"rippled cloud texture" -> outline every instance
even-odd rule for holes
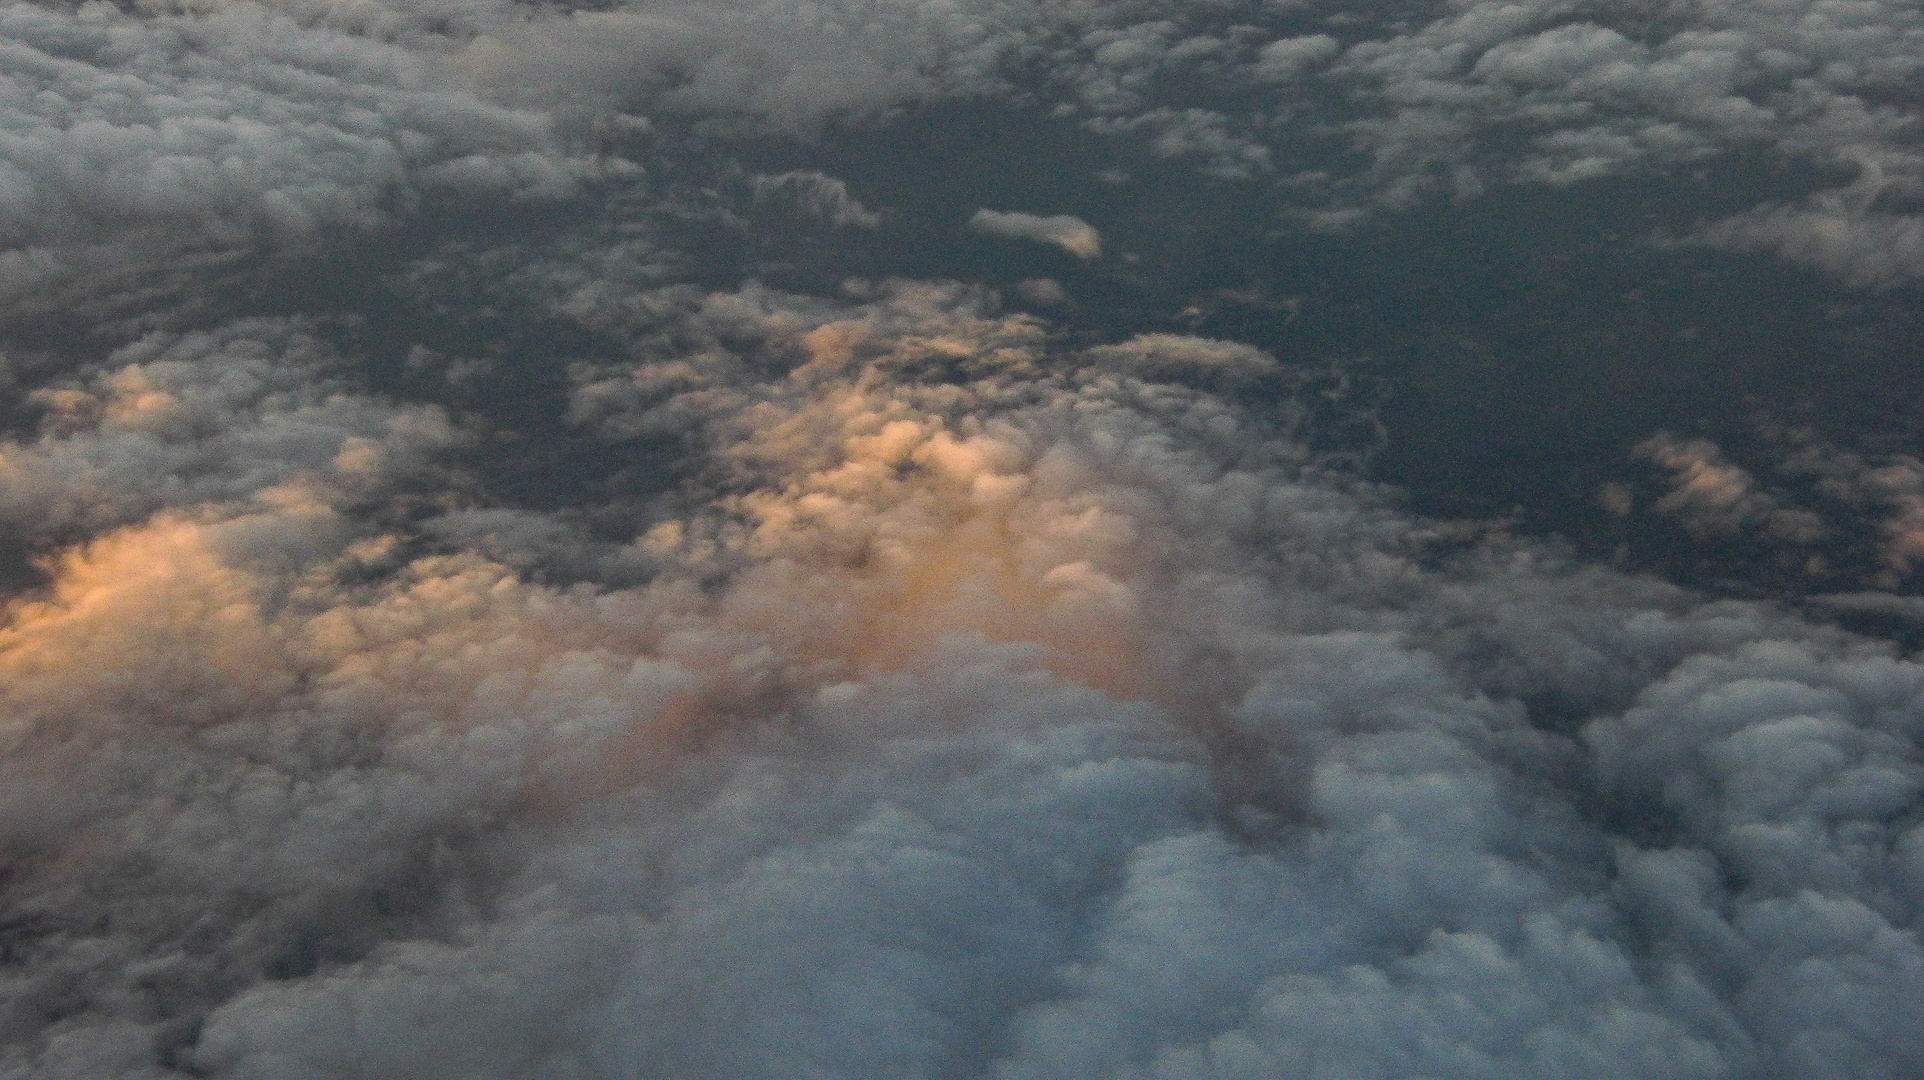
[[[1924,25],[1914,3],[1250,3],[662,3],[571,11],[477,0],[210,2],[0,8],[0,377],[0,537],[8,547],[0,678],[0,1077],[44,1078],[1252,1080],[1271,1077],[1866,1078],[1924,1074],[1924,668],[1892,643],[1600,565],[1494,524],[1425,520],[1321,436],[1335,394],[1263,348],[1169,329],[1102,337],[1021,310],[1021,295],[1067,319],[1099,302],[1073,278],[1133,259],[1101,222],[985,192],[923,234],[826,167],[744,163],[758,146],[816,147],[944,105],[1065,122],[1216,184],[1267,185],[1276,227],[1329,236],[1426,205],[1627,178],[1686,185],[1689,168],[1747,154],[1792,178],[1647,244],[1813,263],[1846,290],[1899,290],[1919,276],[1917,93]],[[1636,451],[1670,479],[1654,511],[1705,535],[1764,532],[1801,554],[1829,528],[1701,439],[1655,432]],[[874,272],[816,291],[765,284],[791,254],[718,271],[720,239],[760,254],[798,235],[826,250],[1020,251],[1022,290]],[[1916,471],[1811,443],[1805,471],[1882,514],[1883,604],[1919,555]]]

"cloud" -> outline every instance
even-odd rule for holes
[[[1088,122],[1091,129],[1104,134],[1151,134],[1150,149],[1161,158],[1202,158],[1204,174],[1227,180],[1247,180],[1270,170],[1271,151],[1259,141],[1234,130],[1231,119],[1218,111],[1198,108],[1156,108],[1124,117],[1095,117]]]
[[[1273,40],[1259,50],[1256,66],[1257,76],[1267,81],[1285,81],[1300,77],[1305,71],[1336,56],[1341,50],[1340,42],[1325,33]]]
[[[1683,440],[1664,432],[1642,442],[1635,452],[1669,472],[1668,489],[1647,508],[1677,521],[1699,542],[1762,542],[1796,552],[1796,561],[1808,561],[1805,573],[1845,578],[1837,583],[1896,588],[1924,555],[1924,464],[1903,453],[1868,456],[1843,448],[1807,429],[1765,430],[1766,466],[1774,474],[1772,483],[1761,483],[1752,471],[1729,461],[1721,448],[1706,439]],[[1626,517],[1635,509],[1635,496],[1621,483],[1606,491],[1613,512]]]
[[[172,506],[241,505],[297,489],[346,509],[406,477],[430,475],[428,456],[460,439],[443,410],[433,406],[401,407],[367,397],[339,394],[341,361],[296,324],[260,318],[201,333],[153,333],[108,356],[96,372],[35,390],[28,396],[42,411],[42,433],[33,440],[0,442],[0,518],[31,544],[131,524]]]
[[[1788,471],[1816,477],[1822,490],[1860,511],[1868,511],[1876,522],[1879,555],[1886,570],[1895,577],[1878,583],[1890,585],[1909,572],[1924,555],[1924,463],[1909,455],[1886,455],[1874,461],[1816,438],[1806,438],[1796,454],[1785,463]]]
[[[386,220],[395,207],[437,195],[552,201],[633,169],[627,163],[569,151],[549,116],[495,106],[462,91],[436,55],[249,5],[221,5],[201,13],[127,14],[94,5],[71,12],[24,5],[0,13],[0,66],[10,75],[0,93],[0,121],[11,133],[0,158],[0,296],[12,305],[30,304],[51,285],[76,279],[97,296],[100,278],[159,276],[194,256],[282,248],[341,230],[367,230]]]
[[[1783,506],[1780,499],[1758,489],[1751,473],[1726,461],[1718,447],[1706,439],[1682,440],[1663,432],[1637,445],[1637,454],[1672,472],[1670,491],[1653,503],[1651,510],[1677,519],[1687,530],[1701,537],[1717,535],[1732,536],[1755,529],[1779,540],[1806,545],[1822,537],[1826,531],[1820,519],[1809,511]]]
[[[749,289],[683,304],[671,355],[610,362],[581,388],[575,422],[613,446],[669,424],[697,457],[687,486],[631,544],[640,582],[551,584],[460,547],[440,550],[402,513],[411,473],[370,467],[417,451],[416,419],[358,390],[278,394],[248,380],[303,379],[300,334],[246,326],[195,344],[156,342],[80,384],[35,454],[130,433],[211,443],[205,481],[120,510],[51,562],[48,589],[13,603],[0,643],[8,719],[0,839],[15,870],[0,898],[15,926],[6,1068],[24,1075],[612,1076],[665,1067],[680,1075],[1251,1076],[1318,1067],[1472,1076],[1761,1075],[1904,1072],[1924,1057],[1924,1031],[1905,1009],[1924,964],[1908,915],[1924,897],[1906,808],[1924,780],[1912,755],[1924,672],[1875,645],[1742,603],[1712,603],[1520,545],[1425,570],[1426,525],[1289,441],[1289,411],[1258,413],[1175,381],[1195,367],[1269,371],[1266,356],[1225,343],[1154,335],[1095,353],[1059,349],[1032,318],[1000,314],[984,290],[892,282],[842,304]],[[541,530],[516,526],[493,537],[541,561]],[[1553,688],[1577,719],[1540,720],[1529,703]],[[43,484],[92,484],[85,469],[45,465]],[[263,439],[288,425],[319,428],[308,441]],[[387,416],[347,436],[338,417]]]
[[[1102,241],[1099,232],[1080,218],[1069,215],[1040,216],[1021,212],[1006,212],[981,209],[970,218],[969,225],[973,231],[986,235],[1009,239],[1027,240],[1056,246],[1080,259],[1087,260],[1099,259],[1102,254]]]
[[[1810,261],[1847,280],[1880,287],[1911,279],[1920,159],[1909,135],[1904,92],[1924,62],[1914,10],[1892,0],[1851,9],[1714,5],[1659,27],[1626,3],[1573,12],[1561,3],[1472,3],[1409,22],[1344,11],[1322,19],[1285,6],[1249,22],[1173,3],[1075,8],[1025,2],[942,5],[737,5],[691,0],[639,11],[534,12],[489,0],[362,12],[333,4],[272,12],[243,5],[138,15],[17,8],[5,23],[15,95],[0,105],[19,137],[8,152],[0,221],[21,296],[133,262],[156,276],[189,250],[244,251],[372,224],[418,198],[566,199],[598,184],[637,184],[637,155],[655,134],[680,130],[809,132],[928,103],[1029,101],[1227,180],[1291,177],[1278,217],[1328,228],[1439,197],[1473,197],[1510,184],[1566,186],[1609,177],[1658,177],[1759,147],[1781,162],[1863,172],[1858,182],[1765,202],[1702,233],[1701,241]]]
[[[548,110],[585,97],[687,116],[752,118],[800,129],[924,101],[1034,100],[1103,134],[1139,139],[1154,155],[1195,161],[1208,175],[1247,182],[1274,173],[1299,179],[1282,208],[1289,219],[1336,224],[1442,197],[1474,197],[1508,185],[1570,186],[1607,178],[1659,178],[1757,148],[1787,166],[1864,172],[1844,188],[1809,180],[1801,200],[1765,202],[1704,233],[1708,242],[1810,261],[1852,282],[1882,287],[1914,277],[1905,237],[1916,230],[1915,201],[1924,173],[1910,130],[1906,89],[1924,69],[1924,33],[1911,6],[1891,0],[1840,10],[1818,5],[1709,5],[1654,23],[1638,4],[1609,3],[1578,10],[1555,0],[1462,3],[1413,20],[1350,9],[1316,17],[1291,5],[1233,15],[1172,3],[1068,9],[1022,2],[896,7],[739,8],[690,0],[642,15],[612,11],[533,20],[473,39],[466,60],[490,92]]]
[[[1060,283],[1051,278],[1024,279],[1017,286],[1017,293],[1025,301],[1039,306],[1050,307],[1063,305],[1070,302],[1070,297]]]
[[[1108,368],[1152,379],[1211,385],[1243,382],[1278,373],[1280,369],[1274,358],[1253,347],[1236,343],[1170,334],[1145,334],[1115,345],[1098,347],[1087,351],[1089,359]]]
[[[775,175],[757,175],[750,181],[757,201],[781,199],[790,202],[807,213],[836,226],[874,228],[881,224],[881,216],[866,207],[850,193],[845,183],[818,171],[791,171]]]
[[[1562,547],[1427,519],[1302,436],[1335,403],[1292,398],[1287,366],[1253,345],[1009,313],[989,286],[857,276],[830,297],[752,283],[704,247],[759,239],[733,210],[756,195],[887,239],[890,227],[827,172],[786,163],[918,103],[1037,107],[1214,172],[1199,191],[1314,164],[1299,210],[1332,221],[1495,185],[1658,174],[1741,147],[1860,170],[1857,193],[1767,205],[1902,220],[1916,16],[1900,4],[1708,7],[1644,26],[1629,7],[1462,3],[1424,19],[1300,7],[671,3],[639,13],[468,2],[1,12],[0,270],[15,302],[70,321],[9,343],[0,523],[15,558],[0,606],[0,1077],[762,1077],[1179,1078],[1295,1075],[1818,1077],[1921,1073],[1924,668],[1888,643],[1575,560]],[[1654,508],[1701,534],[1807,545],[1827,526],[1709,441],[1656,436],[1640,451],[1670,474]],[[1823,493],[1874,513],[1892,573],[1915,560],[1924,468],[1815,447],[1797,461]],[[980,210],[970,228],[1100,259],[1100,235],[1081,218]],[[321,282],[197,281],[265,251],[339,260]],[[1905,614],[1893,591],[1831,604]],[[1071,315],[1093,310],[1114,279],[1097,275]]]
[[[1924,217],[1857,211],[1821,202],[1813,207],[1764,207],[1720,221],[1702,231],[1695,239],[1709,246],[1736,250],[1773,252],[1794,261],[1811,264],[1841,280],[1860,286],[1886,288],[1924,277]]]
[[[563,111],[623,108],[641,100],[647,113],[745,120],[761,125],[806,130],[841,116],[872,115],[912,101],[983,92],[998,85],[997,65],[1065,18],[1040,5],[834,4],[805,9],[782,3],[726,4],[703,0],[679,0],[647,10],[574,11],[528,17],[504,4],[496,26],[467,40],[454,60],[485,93],[502,100]]]

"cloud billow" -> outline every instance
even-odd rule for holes
[[[311,424],[298,397],[197,414],[236,433],[229,494],[129,522],[62,556],[45,598],[15,605],[0,651],[6,669],[9,910],[21,926],[10,1068],[33,1073],[403,1076],[621,1075],[662,1066],[686,1076],[932,1072],[979,1076],[1254,1075],[1324,1063],[1469,1076],[1802,1075],[1909,1068],[1924,1043],[1903,1005],[1918,990],[1910,827],[1924,674],[1878,648],[1741,605],[1703,605],[1647,582],[1505,555],[1443,574],[1419,569],[1420,525],[1292,447],[1286,430],[1200,392],[1056,355],[1037,326],[963,292],[905,286],[866,305],[830,310],[718,295],[685,329],[792,359],[763,377],[699,364],[680,375],[687,430],[724,469],[709,504],[657,523],[633,547],[656,571],[646,586],[552,588],[470,553],[415,557],[357,508],[401,488],[422,422],[398,417],[274,443],[240,433]],[[45,478],[133,421],[111,400],[10,459]],[[1585,725],[1557,734],[1518,704],[1548,686],[1581,703]],[[202,399],[224,369],[145,365],[175,402]],[[141,420],[161,446],[191,429]],[[918,341],[979,342],[935,358]]]
[[[1351,403],[1293,393],[1288,355],[1143,315],[1076,322],[1130,271],[1082,217],[980,209],[986,189],[919,225],[889,202],[890,178],[795,164],[839,132],[886,140],[897,111],[941,101],[1053,115],[1201,169],[1194,197],[1276,180],[1276,226],[1334,229],[1434,198],[1680,168],[1741,146],[1861,168],[1875,196],[1805,193],[1710,225],[1690,242],[1784,251],[1882,288],[1911,274],[1902,236],[1811,228],[1800,213],[1905,221],[1916,165],[1895,105],[1919,49],[1908,8],[1704,9],[1679,27],[1635,29],[1629,8],[1467,4],[1397,25],[1273,6],[1247,25],[1204,5],[672,5],[563,13],[468,3],[0,12],[7,325],[57,310],[79,329],[7,339],[0,530],[14,550],[0,627],[0,1077],[277,1078],[921,1077],[1184,1080],[1292,1076],[1808,1078],[1923,1074],[1924,667],[1890,642],[1594,563],[1499,524],[1431,521],[1316,440],[1315,416]],[[1829,527],[1704,438],[1656,433],[1634,449],[1669,477],[1651,509],[1703,537],[1763,533],[1803,554]],[[1089,266],[1015,287],[1062,322],[1010,310],[994,285],[891,276],[875,251],[934,266],[964,232],[1055,246]],[[1917,462],[1812,450],[1804,464],[1834,490],[1884,513],[1879,552],[1896,575],[1917,555]],[[1292,173],[1318,137],[1344,140],[1345,156]]]

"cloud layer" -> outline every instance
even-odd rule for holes
[[[759,292],[705,297],[681,332],[734,344],[608,373],[668,395],[624,398],[588,382],[579,416],[617,440],[658,420],[704,450],[703,500],[639,535],[628,557],[654,568],[644,587],[546,586],[471,552],[414,556],[399,504],[446,423],[360,395],[309,396],[235,374],[260,355],[287,381],[320,378],[297,333],[259,325],[123,354],[38,442],[9,449],[10,511],[26,526],[83,480],[106,519],[53,563],[46,593],[14,603],[4,635],[11,1074],[26,1076],[619,1076],[1252,1076],[1317,1069],[1466,1076],[1858,1076],[1906,1072],[1924,1052],[1910,1008],[1924,964],[1913,923],[1924,882],[1914,821],[1924,671],[1869,643],[1510,547],[1434,564],[1427,529],[1293,446],[1288,431],[1211,396],[1050,346],[1041,326],[966,290],[899,285],[863,305],[826,307]],[[1119,346],[1118,355],[1225,357],[1223,344],[1163,337]],[[155,496],[149,470],[188,444],[197,485]]]
[[[1776,190],[1703,199],[1652,251],[1713,245],[1813,261],[1852,287],[1898,288],[1916,275],[1915,5],[1488,3],[1338,10],[1310,4],[685,3],[575,11],[475,0],[307,1],[0,10],[0,297],[7,330],[0,446],[0,1078],[925,1078],[1187,1080],[1298,1076],[1847,1078],[1924,1074],[1922,666],[1896,648],[1759,603],[1706,598],[1485,524],[1426,520],[1319,440],[1318,419],[1352,406],[1270,351],[1213,337],[1074,321],[1130,271],[1084,217],[1004,211],[997,175],[928,225],[808,155],[946,106],[1059,125],[1198,170],[1185,199],[1260,186],[1269,228],[1330,232],[1501,187],[1659,181],[1745,153],[1813,169]],[[1667,478],[1646,506],[1701,538],[1762,537],[1803,557],[1836,526],[1704,437],[1655,434],[1638,451]],[[1811,440],[1784,468],[1876,520],[1877,591],[1829,601],[1908,613],[1903,578],[1924,550],[1924,468]],[[985,247],[1054,261],[1016,293],[1064,322],[1011,311],[989,286],[859,272],[836,290],[757,283],[726,258],[799,279],[893,246],[929,263]],[[1054,245],[1075,258],[968,240],[969,232]]]
[[[1669,177],[1737,155],[1762,154],[1775,171],[1811,173],[1781,193],[1736,194],[1722,221],[1688,227],[1688,241],[1780,253],[1871,287],[1915,280],[1920,157],[1909,89],[1924,66],[1924,26],[1909,3],[1700,4],[1657,18],[1644,5],[1488,0],[1393,18],[1381,13],[1282,4],[1243,12],[1171,0],[1069,7],[1016,0],[742,5],[693,0],[638,10],[536,12],[494,0],[455,3],[216,5],[127,14],[96,4],[68,11],[19,4],[4,16],[7,144],[0,224],[19,287],[189,249],[240,250],[325,230],[368,226],[424,197],[558,199],[600,181],[632,182],[646,132],[684,127],[802,131],[942,101],[1025,101],[1218,176],[1273,185],[1279,216],[1300,226],[1335,229],[1369,214],[1516,185],[1562,187],[1609,179]]]

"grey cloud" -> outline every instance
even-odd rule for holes
[[[1367,20],[1281,36],[1178,2],[1074,10],[1022,2],[795,9],[688,1],[651,9],[532,14],[492,3],[394,8],[379,19],[330,7],[302,20],[236,11],[155,19],[76,18],[24,7],[13,14],[14,64],[23,74],[13,212],[0,218],[74,243],[130,211],[238,242],[255,233],[297,235],[380,216],[391,201],[438,188],[555,198],[598,180],[629,178],[632,167],[581,152],[576,138],[623,117],[639,131],[650,113],[701,123],[764,123],[801,131],[922,101],[1030,97],[1226,179],[1322,175],[1279,207],[1288,218],[1334,226],[1440,194],[1467,197],[1510,183],[1565,185],[1613,176],[1657,174],[1746,147],[1771,147],[1782,159],[1875,170],[1886,203],[1921,180],[1901,95],[1924,58],[1924,31],[1907,5],[1703,5],[1654,32],[1630,4],[1577,10],[1554,2],[1471,4],[1393,29]],[[1905,240],[1915,215],[1844,193],[1821,194],[1805,209],[1762,207],[1706,233],[1708,241],[1809,260],[1851,280],[1880,285],[1913,277]],[[142,85],[131,99],[86,96],[124,74]],[[1269,12],[1275,26],[1311,29],[1300,12]],[[31,43],[71,38],[83,59]],[[186,40],[206,44],[192,64],[171,50]],[[94,166],[52,174],[49,154]],[[1207,105],[1180,86],[1214,87],[1221,102]],[[1047,56],[1045,76],[1014,73]]]
[[[1765,251],[1817,267],[1837,278],[1860,286],[1887,287],[1924,278],[1924,217],[1863,211],[1829,200],[1817,200],[1813,206],[1768,206],[1715,223],[1693,239],[1711,246],[1744,251]]]
[[[993,89],[1000,83],[996,65],[1035,35],[1046,34],[1059,17],[1041,5],[831,5],[803,8],[778,3],[728,4],[704,0],[681,0],[639,12],[628,7],[507,21],[501,29],[470,40],[459,61],[479,86],[502,99],[567,111],[585,104],[605,108],[639,96],[665,112],[725,118],[740,117],[800,128],[812,128],[838,115],[869,114],[909,101]]]
[[[1887,455],[1873,461],[1818,439],[1810,439],[1784,464],[1787,471],[1816,477],[1822,489],[1856,507],[1870,512],[1877,520],[1882,561],[1892,574],[1901,578],[1924,556],[1924,463],[1909,455]],[[1893,579],[1878,584],[1891,585]]]
[[[853,196],[844,182],[817,171],[792,171],[774,175],[757,175],[750,181],[757,201],[777,199],[787,200],[806,212],[835,226],[873,228],[881,224],[881,217]]]
[[[427,455],[458,440],[444,412],[436,407],[402,407],[338,392],[339,360],[297,326],[258,319],[192,334],[156,333],[110,355],[90,377],[36,390],[29,396],[43,410],[43,434],[31,442],[0,444],[0,512],[20,536],[44,538],[129,524],[167,507],[250,501],[285,485],[299,486],[311,496],[345,504],[427,467]]]
[[[1426,192],[1473,194],[1496,182],[1567,184],[1600,177],[1661,171],[1745,146],[1770,145],[1787,158],[1877,170],[1879,184],[1913,189],[1919,177],[1916,152],[1893,90],[1924,54],[1924,33],[1913,12],[1892,4],[1866,5],[1846,15],[1818,4],[1766,9],[1742,5],[1705,5],[1666,36],[1643,33],[1635,9],[1615,4],[1588,11],[1584,22],[1566,4],[1467,4],[1413,32],[1349,44],[1329,75],[1375,101],[1348,122],[1357,147],[1371,155],[1370,197],[1392,207],[1406,205]],[[1849,280],[1881,285],[1911,276],[1902,248],[1911,217],[1872,210],[1845,191],[1819,197],[1809,213],[1764,208],[1711,230],[1714,243],[1770,250],[1817,263]]]
[[[1259,49],[1255,70],[1258,77],[1266,81],[1285,81],[1299,77],[1307,70],[1332,58],[1340,52],[1340,45],[1336,39],[1326,34],[1316,34],[1273,41]]]
[[[1097,117],[1088,122],[1090,129],[1107,134],[1145,134],[1151,136],[1149,146],[1161,157],[1200,159],[1202,172],[1222,179],[1247,180],[1270,169],[1271,151],[1259,141],[1235,130],[1230,118],[1214,110],[1194,108],[1183,109],[1155,108],[1124,117]]]
[[[1017,291],[1021,298],[1030,303],[1042,306],[1056,306],[1070,303],[1070,297],[1059,282],[1051,278],[1026,279],[1018,284]]]
[[[64,276],[97,274],[118,263],[122,272],[158,271],[198,250],[246,250],[374,224],[399,205],[437,190],[510,198],[572,195],[586,182],[625,175],[628,165],[568,153],[548,117],[494,106],[463,92],[439,57],[255,8],[225,8],[202,15],[145,16],[91,7],[72,12],[20,5],[0,16],[0,66],[11,75],[0,101],[0,123],[13,133],[0,160],[0,235],[9,247],[8,283],[18,299]]]
[[[1866,614],[1895,619],[1910,624],[1924,624],[1924,598],[1877,591],[1817,595],[1807,599],[1806,603],[1821,611]]]
[[[1114,345],[1088,350],[1087,357],[1100,365],[1146,378],[1209,385],[1231,385],[1278,373],[1279,366],[1273,357],[1253,347],[1236,343],[1167,334],[1148,334]]]
[[[969,227],[978,233],[1010,239],[1025,240],[1056,246],[1080,259],[1089,260],[1101,258],[1102,244],[1099,232],[1080,218],[1070,215],[1041,215],[981,209],[969,219]]]
[[[1831,588],[1897,589],[1924,556],[1924,464],[1907,454],[1864,454],[1846,449],[1808,429],[1765,426],[1758,431],[1763,446],[1750,448],[1742,465],[1709,439],[1684,439],[1662,432],[1637,445],[1635,453],[1667,472],[1662,493],[1641,503],[1630,486],[1616,482],[1605,487],[1606,510],[1628,520],[1643,510],[1673,519],[1706,551],[1726,542],[1749,548],[1748,558],[1756,558],[1760,547],[1786,568],[1801,565],[1804,577],[1829,580]]]

